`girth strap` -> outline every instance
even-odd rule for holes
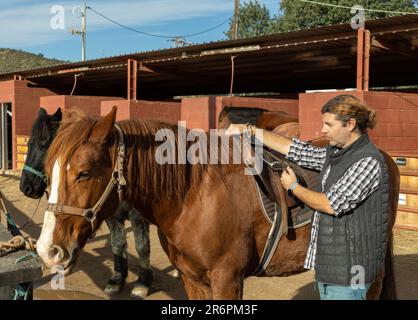
[[[267,196],[274,202],[280,206],[281,220],[278,220],[278,213],[277,209],[274,216],[274,220],[270,229],[262,255],[257,268],[253,273],[253,275],[260,275],[266,270],[275,252],[281,237],[288,234],[288,207],[283,187],[281,184],[277,185],[274,181],[279,177],[276,177],[276,172],[283,172],[286,168],[286,164],[278,157],[264,148],[262,156],[264,163],[263,170],[258,177],[254,177],[255,184],[257,180],[261,181],[267,192]]]

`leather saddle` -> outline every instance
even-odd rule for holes
[[[283,225],[283,234],[287,234],[288,226],[288,215],[295,206],[304,207],[304,205],[300,200],[295,197],[291,197],[284,189],[281,183],[280,178],[283,171],[289,166],[292,168],[296,175],[299,183],[305,187],[309,187],[304,178],[306,171],[287,159],[282,155],[263,145],[263,150],[262,154],[256,154],[254,150],[253,151],[256,157],[262,157],[263,168],[261,172],[257,175],[254,178],[259,187],[271,201],[279,205],[282,213],[281,216],[281,222]],[[277,127],[272,131],[290,138],[299,137],[301,129],[298,123],[294,122],[290,122]]]
[[[297,177],[299,184],[310,189],[316,189],[319,184],[319,174],[311,170],[304,169],[292,162],[288,160],[282,155],[272,150],[265,146],[263,146],[262,152],[257,153],[254,147],[252,151],[256,157],[261,157],[263,165],[261,171],[257,175],[253,176],[255,182],[259,200],[263,212],[267,217],[271,224],[270,231],[258,266],[253,274],[258,275],[262,274],[268,266],[277,247],[279,241],[282,236],[288,234],[289,228],[295,229],[309,223],[313,214],[313,210],[307,206],[298,199],[288,194],[282,186],[280,178],[283,171],[289,166],[291,167]],[[289,137],[299,136],[300,128],[297,123],[288,123],[275,128],[276,132]],[[267,208],[272,206],[267,203],[274,203],[273,209],[269,216]]]

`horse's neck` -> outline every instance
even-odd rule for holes
[[[145,156],[146,150],[141,149],[144,142],[142,139],[146,139],[143,134],[144,129],[138,126],[146,125],[146,121],[125,121],[116,122],[122,130],[124,136],[131,136],[130,140],[125,140],[125,167],[124,174],[128,185],[125,187],[130,189],[125,191],[125,201],[133,205],[147,220],[161,228],[171,224],[177,218],[181,211],[182,203],[182,199],[171,199],[170,196],[163,196],[158,201],[154,198],[150,196],[144,196],[140,189],[147,187],[141,183],[139,178],[140,172],[147,172],[140,166],[152,167],[156,164],[147,164],[146,161],[155,161],[155,155],[156,147],[153,151],[154,157]],[[119,137],[116,131],[114,134],[115,143],[111,152],[115,160],[117,156],[117,149]],[[163,188],[157,192],[163,195],[167,191]],[[155,168],[152,168],[148,173],[155,176],[156,171],[152,172]],[[155,142],[155,136],[150,133],[151,137]],[[168,124],[166,129],[170,129]],[[134,170],[132,173],[130,170]]]

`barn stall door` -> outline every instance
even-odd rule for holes
[[[13,157],[12,148],[12,103],[0,103],[0,139],[1,143],[0,148],[0,165],[3,170],[12,169],[13,164],[12,161]]]

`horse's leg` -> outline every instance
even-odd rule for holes
[[[114,273],[108,282],[104,291],[106,294],[111,295],[120,292],[124,285],[128,270],[127,252],[126,245],[126,240],[124,226],[124,219],[123,214],[118,213],[118,214],[114,216],[110,217],[105,220],[107,224],[110,231],[111,239],[111,243],[112,251],[114,255]]]
[[[182,274],[181,276],[185,290],[187,295],[190,300],[206,300],[213,299],[212,292],[211,288],[208,286],[194,280]]]
[[[129,217],[131,224],[134,236],[136,250],[139,258],[139,262],[138,279],[134,287],[131,292],[131,298],[137,298],[144,299],[147,295],[149,291],[151,284],[153,280],[153,275],[152,270],[150,264],[150,249],[149,226],[149,222],[142,217],[139,212],[133,209],[129,213]]]
[[[382,269],[375,280],[371,285],[366,295],[366,300],[378,300],[383,287],[383,282],[385,271]]]
[[[171,246],[169,244],[165,236],[162,234],[160,229],[157,230],[159,231],[157,231],[161,246],[168,257],[174,268],[172,271],[168,272],[169,275],[175,278],[180,278],[180,274],[178,270],[174,265],[173,260],[175,255],[176,255],[175,251],[172,250],[175,249]]]
[[[376,279],[370,288],[367,294],[367,299],[370,300],[378,300],[376,299],[385,300],[396,300],[397,296],[395,280],[394,274],[393,255],[393,235],[390,235],[387,245],[387,248],[384,265],[381,266],[381,269]]]
[[[214,300],[241,300],[243,293],[244,275],[231,269],[231,266],[225,266],[227,267],[222,267],[212,270],[210,277],[211,279],[211,286]]]

